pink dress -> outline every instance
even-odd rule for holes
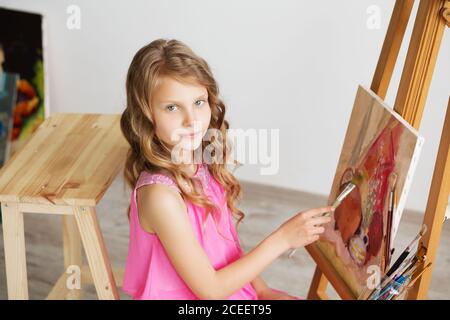
[[[146,184],[163,183],[179,190],[175,182],[170,177],[160,174],[152,174],[144,170],[140,175],[132,194],[130,214],[130,234],[129,245],[122,290],[136,299],[156,299],[161,300],[166,299],[175,300],[184,299],[189,300],[198,299],[181,277],[177,273],[157,235],[146,232],[141,226],[138,218],[136,193],[138,188]],[[202,223],[205,213],[205,209],[186,200],[187,212],[194,232],[200,244],[206,253],[213,267],[217,270],[240,258],[244,253],[240,245],[234,223],[225,199],[224,189],[210,173],[206,164],[198,164],[195,176],[199,177],[206,195],[222,209],[220,217],[216,223],[220,231],[219,235],[212,214],[209,214],[202,233]],[[250,282],[226,299],[233,300],[257,300],[257,294]]]

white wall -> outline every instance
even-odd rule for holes
[[[124,82],[126,71],[134,53],[145,44],[159,37],[181,39],[209,62],[220,85],[222,95],[228,107],[228,115],[232,128],[280,128],[280,170],[277,176],[261,176],[257,165],[246,165],[236,172],[238,178],[324,194],[329,192],[336,167],[358,84],[369,87],[395,0],[302,1],[298,0],[270,1],[248,1],[230,0],[224,1],[190,0],[153,1],[145,0],[122,1],[78,0],[0,0],[0,5],[43,13],[47,18],[51,112],[122,113],[125,100]],[[406,207],[424,211],[445,111],[449,96],[450,72],[450,41],[447,29],[441,49],[430,91],[421,130],[426,142]],[[70,30],[66,27],[67,7],[73,3],[81,8],[81,30]],[[377,5],[381,10],[381,29],[371,30],[365,25],[369,15],[366,11],[370,5]],[[393,104],[401,70],[397,68],[386,100],[389,105]],[[407,50],[403,45],[400,61],[402,66]],[[409,39],[412,28],[410,24],[406,38]]]

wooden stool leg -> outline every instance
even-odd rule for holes
[[[65,273],[72,266],[78,267],[81,274],[82,264],[82,246],[80,234],[77,225],[75,217],[71,215],[63,215],[63,237],[64,259]],[[78,289],[69,289],[66,299],[81,299],[83,293],[81,287]],[[81,286],[81,278],[78,280]]]
[[[29,298],[28,293],[27,270],[26,265],[26,257],[25,238],[23,213],[19,212],[18,203],[1,203],[2,214],[5,257],[8,299],[21,300],[25,300]]]
[[[328,300],[329,298],[326,292],[328,281],[324,274],[321,271],[318,267],[316,267],[311,285],[308,294],[307,299],[310,300]]]
[[[108,300],[119,299],[119,296],[114,278],[109,258],[97,218],[95,208],[91,207],[74,207],[74,213],[85,251],[96,289],[99,299],[110,299]]]

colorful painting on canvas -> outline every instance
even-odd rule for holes
[[[10,141],[12,130],[13,119],[12,117],[14,108],[16,101],[17,89],[18,75],[5,72],[4,73],[0,65],[0,167],[1,168],[9,157]],[[2,50],[0,46],[0,63],[1,65],[2,59]]]
[[[0,43],[3,49],[5,60],[3,64],[3,68],[5,72],[14,73],[18,74],[20,78],[17,86],[17,100],[16,105],[13,111],[13,128],[11,136],[11,149],[10,151],[11,157],[19,147],[20,148],[43,121],[48,113],[46,109],[46,98],[44,86],[44,65],[43,42],[43,18],[40,14],[18,11],[4,8],[0,8]]]
[[[329,198],[328,203],[332,203],[348,182],[356,183],[356,188],[349,194],[335,211],[331,223],[326,225],[324,235],[315,243],[357,298],[366,287],[367,280],[376,269],[382,275],[385,270],[388,247],[395,235],[423,141],[416,131],[371,91],[359,86]],[[389,195],[391,190],[395,192],[397,200],[393,214],[388,214]],[[391,241],[386,242],[389,236]]]

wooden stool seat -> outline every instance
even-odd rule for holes
[[[25,145],[12,156],[0,170],[0,197],[2,212],[8,299],[28,299],[28,288],[23,213],[63,214],[64,271],[47,298],[54,299],[80,298],[82,290],[67,284],[67,278],[79,271],[82,282],[94,282],[99,299],[119,299],[117,286],[121,286],[121,272],[117,271],[118,283],[116,283],[97,218],[95,208],[125,163],[128,145],[120,130],[120,115],[57,113],[44,121]],[[82,244],[85,250],[89,268],[82,265]]]

